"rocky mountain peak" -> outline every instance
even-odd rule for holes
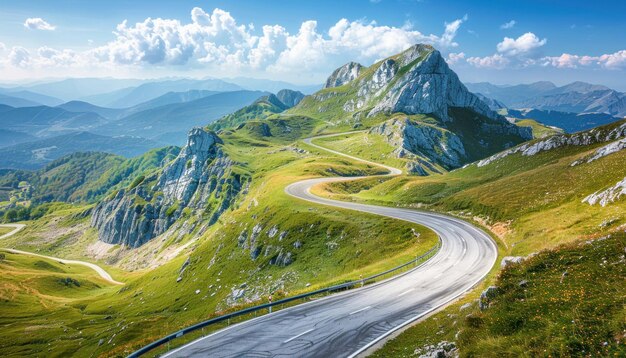
[[[338,87],[348,83],[358,78],[362,71],[365,67],[358,63],[354,62],[350,62],[335,70],[327,80],[325,84],[324,88],[329,88]]]
[[[382,62],[372,78],[373,86],[367,80],[363,85],[364,89],[368,87],[375,89],[385,87],[382,92],[360,91],[366,96],[376,97],[383,95],[368,114],[370,116],[380,113],[393,113],[400,112],[408,114],[418,114],[423,113],[432,114],[444,121],[450,121],[448,109],[452,107],[468,108],[477,113],[492,119],[506,120],[492,110],[478,97],[469,91],[461,82],[458,77],[449,67],[439,51],[427,45],[416,45],[399,55],[398,60],[393,63],[388,59]],[[382,71],[386,73],[397,73],[382,84],[376,74]],[[395,71],[391,67],[395,67]]]
[[[175,159],[170,162],[161,172],[153,173],[127,188],[120,190],[113,196],[100,202],[94,210],[92,217],[92,226],[97,228],[100,240],[109,243],[137,247],[162,234],[172,228],[185,211],[190,215],[202,216],[206,220],[192,220],[179,227],[185,228],[183,234],[191,233],[199,229],[197,225],[204,224],[203,228],[214,223],[225,210],[229,208],[235,198],[242,189],[245,179],[231,170],[235,163],[221,150],[222,141],[215,133],[201,128],[194,128],[189,133],[186,145]]]
[[[277,92],[276,96],[283,104],[289,108],[296,106],[305,96],[304,94],[298,91],[288,89],[284,89]]]

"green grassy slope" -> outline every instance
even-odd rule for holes
[[[176,330],[230,309],[260,302],[271,292],[277,297],[294,294],[376,273],[407,261],[433,247],[437,241],[436,235],[423,227],[367,214],[327,208],[296,200],[284,193],[284,187],[290,183],[312,176],[382,174],[382,169],[337,157],[295,141],[318,130],[320,123],[303,117],[292,116],[245,123],[242,129],[223,131],[224,151],[253,177],[248,193],[201,235],[172,236],[167,240],[135,254],[148,255],[153,249],[167,254],[168,248],[181,248],[178,256],[153,268],[126,272],[117,267],[103,265],[115,278],[126,282],[125,286],[91,300],[77,301],[82,316],[68,316],[64,323],[83,331],[84,341],[75,341],[71,346],[77,356],[99,355],[110,356],[125,355],[142,345]],[[85,258],[85,248],[95,240],[93,229],[88,229],[88,216],[83,215],[90,207],[66,205],[29,224],[23,232],[5,241],[8,246],[71,258]],[[62,354],[68,347],[55,345],[56,337],[44,329],[32,333],[34,339],[43,344],[18,347],[9,342],[3,351],[14,352],[21,348],[23,354],[41,354],[49,348],[52,354]],[[12,334],[30,327],[33,317],[18,322]],[[262,122],[268,126],[273,135],[265,136],[257,128]],[[233,290],[243,288],[246,292],[242,298],[233,298]],[[181,275],[181,267],[188,258],[189,263]],[[57,325],[59,318],[50,320]],[[239,241],[243,233],[246,239]]]
[[[497,280],[493,277],[480,287],[495,283],[506,291],[494,302],[496,308],[466,319],[470,311],[459,310],[463,304],[472,303],[480,291],[476,291],[392,340],[374,356],[409,356],[416,348],[445,341],[456,341],[463,356],[565,356],[580,355],[584,350],[593,356],[607,356],[623,350],[624,311],[623,270],[616,269],[624,253],[624,228],[626,224],[626,201],[622,199],[603,207],[580,202],[588,195],[614,185],[625,177],[626,152],[619,151],[591,162],[572,166],[575,161],[588,157],[608,142],[582,146],[567,146],[528,156],[513,154],[481,167],[475,164],[440,175],[425,177],[402,176],[382,181],[364,180],[359,183],[341,183],[315,188],[315,193],[337,198],[387,205],[425,208],[454,214],[487,226],[503,244],[502,255],[524,256],[546,250],[520,267],[506,271]],[[569,272],[572,282],[566,286],[556,283],[565,270]],[[600,128],[599,132],[607,132],[625,123],[623,121]],[[552,252],[555,247],[582,239],[583,244],[574,244]],[[589,245],[583,243],[599,237],[612,238]],[[517,285],[523,278],[530,282],[527,291]],[[337,138],[336,146],[341,146],[343,139]]]
[[[607,220],[614,220],[615,225],[626,222],[623,212],[626,205],[623,200],[607,207],[593,206],[581,202],[587,195],[615,184],[624,178],[625,173],[620,169],[626,167],[626,157],[623,151],[612,154],[592,162],[571,167],[573,162],[590,154],[607,143],[600,143],[587,146],[574,146],[541,152],[533,156],[512,155],[482,167],[471,165],[445,174],[426,177],[415,177],[405,176],[393,178],[381,183],[374,180],[364,181],[360,184],[343,183],[330,185],[324,188],[332,195],[349,200],[358,200],[382,204],[426,207],[471,218],[476,216],[498,230],[502,238],[513,254],[525,254],[601,230],[600,224]],[[608,130],[621,123],[604,127]]]
[[[622,230],[599,240],[583,241],[548,250],[518,264],[508,266],[493,283],[498,287],[497,294],[489,301],[489,308],[481,311],[475,301],[467,301],[469,305],[456,304],[418,325],[412,327],[377,351],[371,357],[401,357],[412,356],[415,348],[436,344],[442,341],[456,342],[462,357],[572,357],[577,356],[614,357],[626,355],[626,341],[624,334],[626,327],[626,280],[626,268],[624,256],[626,245],[626,234]]]
[[[544,125],[532,119],[524,119],[522,120],[516,120],[515,124],[521,127],[529,127],[532,129],[533,137],[536,138],[542,138],[550,136],[556,134],[561,134],[565,132],[561,129]]]

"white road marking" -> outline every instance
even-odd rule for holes
[[[410,292],[415,290],[416,289],[412,288],[410,289],[409,289],[403,292],[398,295],[399,297],[404,295]]]
[[[283,343],[287,343],[304,335],[314,330],[315,329],[310,329],[295,336],[290,338],[289,339],[284,341]]]
[[[353,312],[349,313],[349,315],[351,315],[367,310],[371,308],[371,306],[367,306],[363,308]]]

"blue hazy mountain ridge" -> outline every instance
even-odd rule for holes
[[[27,169],[32,170],[40,168],[54,160],[76,152],[102,152],[115,154],[127,157],[133,157],[142,154],[151,149],[165,145],[148,139],[127,136],[109,137],[87,132],[74,132],[69,134],[48,138],[40,139],[7,147],[0,148],[0,169]]]
[[[0,148],[14,145],[35,140],[38,139],[37,138],[26,133],[20,132],[4,129],[0,129]]]
[[[478,93],[501,102],[509,108],[519,109],[524,108],[580,113],[603,113],[622,118],[626,116],[626,93],[619,92],[602,85],[596,85],[578,81],[559,87],[550,82],[543,81],[529,84],[523,84],[511,86],[495,85],[487,82],[475,83],[467,83],[466,85],[470,91]]]
[[[163,138],[163,134],[179,134],[178,139],[185,138],[188,129],[198,126],[204,126],[255,101],[260,97],[269,93],[258,91],[232,91],[212,95],[188,102],[163,105],[132,114],[119,120],[108,123],[95,129],[96,133],[107,135],[116,135],[127,134],[152,139],[159,138],[167,144],[181,145],[178,140],[168,141],[167,137]]]
[[[24,100],[40,105],[55,106],[63,103],[64,101],[58,98],[53,97],[30,91],[13,88],[0,88],[0,94],[7,96]]]

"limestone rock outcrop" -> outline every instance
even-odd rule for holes
[[[183,215],[202,215],[211,225],[228,208],[244,186],[245,179],[231,171],[234,163],[220,148],[221,140],[215,133],[199,128],[194,128],[189,133],[187,143],[176,158],[161,171],[144,178],[142,182],[128,188],[119,190],[115,195],[100,202],[93,211],[91,225],[98,230],[99,240],[107,243],[124,245],[130,247],[138,247],[166,231]]]

